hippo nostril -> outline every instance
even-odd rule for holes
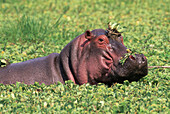
[[[132,55],[129,56],[129,58],[133,59],[131,60],[136,60],[134,56]]]
[[[144,57],[143,55],[141,60],[143,64],[147,63],[147,60],[145,56]]]
[[[142,61],[144,62],[145,61],[145,57],[142,57]]]

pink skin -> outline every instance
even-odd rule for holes
[[[145,62],[144,64],[140,64],[142,65],[142,69],[138,69],[139,65],[138,63],[138,59],[137,59],[132,56],[130,56],[123,66],[119,64],[119,60],[126,52],[127,54],[126,48],[123,43],[123,37],[121,36],[116,39],[109,39],[105,34],[101,34],[102,32],[104,33],[104,31],[99,29],[91,32],[86,30],[85,34],[80,35],[77,39],[70,44],[69,45],[75,44],[73,46],[77,48],[71,49],[72,50],[65,48],[70,51],[72,57],[73,56],[71,60],[73,65],[65,68],[69,68],[67,74],[67,79],[72,80],[76,83],[81,85],[82,84],[86,83],[95,84],[100,83],[98,82],[104,83],[109,85],[114,82],[118,82],[122,83],[124,80],[128,80],[129,78],[129,81],[137,80],[146,75],[147,75],[147,64],[146,57],[143,57],[143,55],[137,55],[139,59],[143,58]],[[70,54],[66,55],[69,59]],[[70,70],[70,67],[71,67],[72,70]]]
[[[86,31],[85,35],[86,41],[86,45],[83,46],[82,53],[85,52],[86,52],[86,56],[82,56],[81,60],[78,66],[78,76],[75,78],[78,80],[79,84],[83,84],[88,82],[91,84],[95,84],[99,83],[97,82],[98,80],[103,81],[107,81],[111,79],[107,77],[111,70],[111,66],[113,70],[114,68],[115,70],[115,66],[113,64],[114,61],[116,65],[117,63],[118,65],[118,59],[121,58],[114,54],[116,53],[110,53],[113,51],[111,47],[111,45],[109,45],[109,40],[107,36],[105,35],[100,35],[97,37],[93,36],[93,35],[90,31]],[[94,49],[94,53],[93,51]]]
[[[113,62],[113,58],[116,58],[110,52],[106,53],[106,52],[112,48],[108,46],[109,42],[109,39],[104,35],[94,36],[90,31],[86,31],[85,34],[83,34],[79,36],[71,42],[64,48],[60,54],[62,67],[61,71],[64,71],[60,73],[63,74],[63,78],[66,80],[72,80],[73,82],[81,85],[82,84],[87,83],[89,82],[91,84],[97,84],[96,79],[106,75],[107,72],[111,70],[111,67]],[[101,30],[102,32],[104,31],[102,30]],[[73,45],[75,46],[70,46]],[[68,60],[70,59],[71,61]]]

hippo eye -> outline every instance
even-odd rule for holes
[[[100,43],[101,42],[105,41],[103,39],[99,39]]]

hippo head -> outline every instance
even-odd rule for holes
[[[113,82],[117,82],[121,83],[125,80],[133,81],[137,81],[144,76],[147,75],[148,70],[147,65],[147,61],[146,57],[142,54],[136,54],[136,56],[130,55],[123,65],[119,62],[120,58],[124,56],[127,52],[127,48],[124,46],[123,42],[123,38],[120,34],[118,38],[108,38],[108,37],[105,32],[101,32],[100,30],[97,31],[95,30],[91,32],[86,30],[85,34],[85,38],[88,39],[88,46],[85,48],[83,53],[89,53],[87,54],[86,55],[87,67],[87,71],[89,78],[90,82],[95,84],[96,82],[99,83],[99,82],[107,84],[112,84]]]
[[[129,80],[129,82],[133,81],[137,81],[148,73],[147,61],[146,57],[142,54],[136,54],[136,56],[129,56],[123,64],[119,62],[121,57],[123,57],[127,52],[128,54],[127,49],[123,43],[123,38],[121,34],[116,38],[112,38],[107,36],[106,31],[102,29],[96,29],[92,31],[87,30],[84,34],[83,34],[79,36],[68,45],[72,47],[72,48],[66,50],[71,50],[67,53],[62,53],[67,55],[65,56],[70,59],[67,61],[64,60],[63,62],[68,62],[70,61],[69,65],[69,69],[65,66],[64,66],[69,73],[64,73],[70,76],[66,79],[70,79],[74,81],[75,83],[80,84],[88,83],[92,84],[103,83],[110,85],[114,83],[114,82],[123,83],[124,80]]]

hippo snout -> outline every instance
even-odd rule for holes
[[[138,67],[138,69],[142,69],[142,68],[147,66],[147,61],[146,57],[142,54],[135,54],[135,56],[131,55],[129,57],[129,62],[130,60],[132,64],[135,64],[133,65]]]
[[[133,81],[137,81],[141,78],[147,75],[148,73],[148,68],[147,61],[146,57],[142,54],[135,54],[135,56],[131,55],[129,57],[126,62],[124,66],[126,67],[124,67],[126,71],[130,71],[125,73],[128,73],[125,75],[129,78],[127,78],[130,82]]]
[[[114,82],[123,83],[124,80],[129,80],[129,82],[136,81],[140,80],[140,79],[148,74],[148,68],[147,61],[146,57],[142,54],[135,54],[134,56],[132,55],[129,56],[126,60],[124,64],[122,64],[120,63],[116,68],[116,70],[112,70],[111,74],[113,78],[113,80],[117,80]]]

